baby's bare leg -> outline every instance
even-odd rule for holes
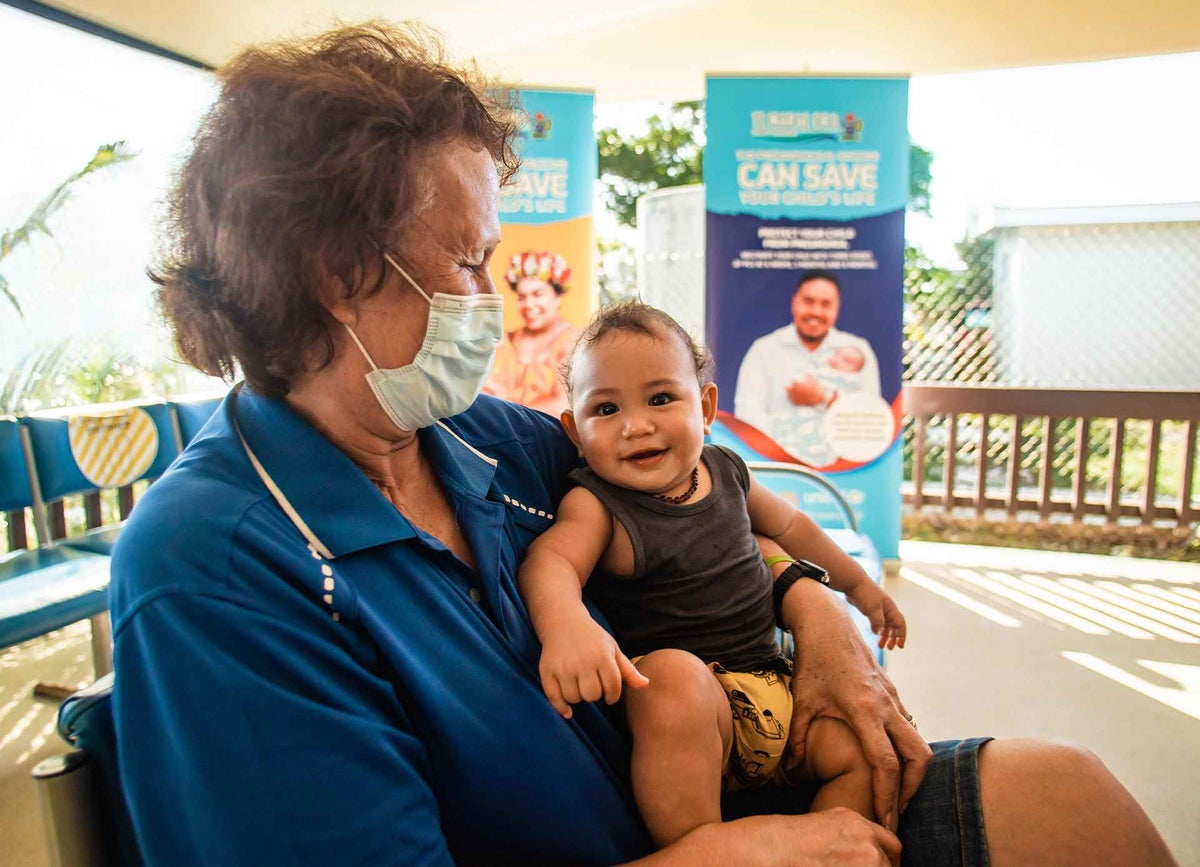
[[[636,666],[651,682],[641,689],[625,689],[623,694],[627,716],[633,737],[632,778],[634,793],[641,815],[657,847],[666,846],[702,824],[721,822],[720,803],[722,764],[732,733],[731,712],[726,694],[700,658],[679,650],[661,650],[644,656]]]
[[[870,820],[876,821],[873,799],[871,768],[867,761],[857,737],[845,722],[827,717],[819,717],[810,724],[805,745],[805,759],[801,770],[802,778],[823,783],[812,804],[813,812],[840,806],[854,810]]]

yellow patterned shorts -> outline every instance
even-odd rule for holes
[[[723,769],[723,790],[729,792],[754,788],[769,783],[780,785],[788,785],[781,762],[787,746],[788,731],[793,707],[790,676],[773,670],[746,672],[728,672],[717,663],[710,663],[709,667],[728,696],[733,720],[733,736]]]

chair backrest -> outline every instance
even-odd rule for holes
[[[798,465],[748,460],[747,465],[759,481],[791,502],[815,520],[840,548],[854,559],[876,585],[883,582],[883,561],[868,537],[860,532],[852,506],[829,479],[817,471]],[[852,606],[847,605],[851,618],[856,624],[865,641],[880,664],[884,662],[884,652],[877,648],[868,619]]]
[[[756,478],[769,488],[791,502],[811,517],[823,528],[842,528],[858,532],[857,518],[850,503],[832,482],[819,472],[800,465],[748,460],[747,464]]]
[[[857,519],[852,507],[838,489],[827,477],[803,464],[781,462],[787,457],[780,449],[759,443],[765,451],[758,450],[745,439],[755,439],[747,433],[745,438],[736,434],[728,424],[739,425],[735,419],[727,423],[719,416],[713,423],[707,441],[731,449],[750,465],[759,480],[794,503],[825,529],[844,528],[858,532]]]
[[[71,414],[40,414],[27,417],[21,421],[29,433],[42,500],[48,503],[69,495],[89,492],[104,488],[119,488],[139,480],[160,476],[178,453],[168,404],[157,403],[137,406],[81,408]]]
[[[172,404],[178,420],[181,442],[181,447],[186,447],[196,436],[221,403],[224,398],[219,397],[209,399],[178,401]]]
[[[21,440],[20,423],[14,418],[0,418],[0,512],[15,511],[31,507],[34,503],[27,470],[26,455]]]
[[[0,419],[0,513],[6,516],[6,540],[0,543],[0,551],[27,548],[30,542],[26,530],[25,509],[34,509],[35,522],[39,516],[35,508],[35,499],[28,470],[28,451],[23,442],[21,425],[16,419],[5,417]]]

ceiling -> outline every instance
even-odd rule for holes
[[[244,44],[327,28],[337,19],[350,23],[373,17],[423,20],[442,31],[454,56],[476,58],[486,71],[512,83],[594,88],[600,100],[681,99],[702,97],[704,72],[769,72],[931,74],[1096,60],[1200,50],[1200,2],[1189,0],[860,0],[598,0],[588,4],[557,0],[441,0],[437,4],[402,0],[48,0],[50,6],[209,65],[219,65]]]

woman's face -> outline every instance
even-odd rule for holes
[[[521,278],[516,287],[518,310],[524,322],[527,331],[537,333],[545,330],[559,318],[560,297],[548,283],[535,277]]]
[[[461,140],[433,150],[417,173],[426,178],[425,195],[390,253],[428,295],[438,293],[465,295],[496,292],[488,271],[489,261],[501,237],[498,216],[499,182],[491,155]],[[350,299],[339,307],[349,307],[350,324],[379,368],[396,368],[411,363],[424,340],[430,305],[401,275],[389,268],[384,287],[372,296]],[[357,348],[347,342],[344,349],[358,356]]]

